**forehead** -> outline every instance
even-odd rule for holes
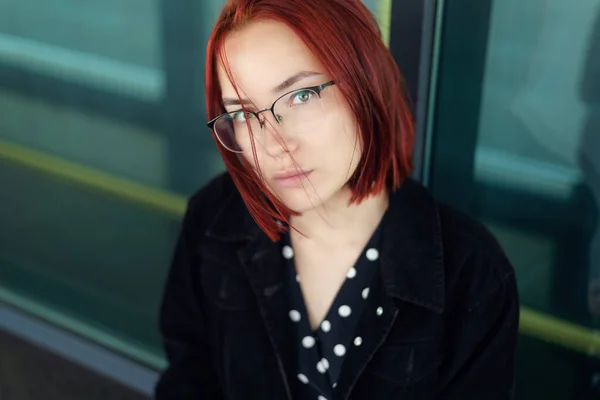
[[[291,28],[280,22],[269,20],[251,22],[240,30],[229,35],[225,41],[224,48],[226,59],[234,80],[241,90],[241,94],[250,97],[264,98],[265,95],[272,95],[271,90],[293,75],[301,71],[311,71],[323,73],[324,69],[310,50]],[[218,75],[223,97],[235,97],[235,92],[225,73],[223,65],[218,65]],[[310,82],[307,78],[306,82]]]

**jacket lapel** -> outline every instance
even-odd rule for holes
[[[361,346],[353,345],[352,350],[346,356],[336,390],[338,398],[347,399],[361,374],[383,344],[393,328],[395,336],[401,335],[408,330],[394,328],[396,321],[401,325],[415,323],[400,310],[408,310],[404,305],[414,306],[434,314],[440,314],[444,308],[445,291],[441,231],[436,203],[425,189],[411,180],[406,180],[400,189],[390,195],[390,203],[382,222],[382,236],[380,274],[380,284],[376,292],[371,294],[366,308],[359,321],[355,336],[361,338]],[[435,329],[434,323],[416,327],[422,335],[430,335]],[[398,342],[414,340],[408,337],[393,337]]]
[[[391,298],[383,293],[382,285],[376,285],[369,295],[366,306],[356,327],[354,335],[354,340],[350,345],[352,350],[348,352],[342,366],[342,368],[336,388],[337,394],[343,399],[347,399],[353,387],[371,359],[385,341],[398,316],[398,310]],[[382,279],[378,275],[377,279]]]
[[[236,244],[238,258],[245,271],[257,300],[261,315],[279,366],[279,372],[283,381],[288,399],[291,399],[291,390],[286,374],[292,364],[290,348],[285,339],[290,337],[289,326],[286,320],[288,311],[286,307],[287,301],[284,288],[285,278],[285,271],[282,267],[282,260],[277,243],[273,243],[260,229],[250,215],[242,199],[229,176],[225,174],[224,178],[227,182],[223,186],[230,189],[229,193],[206,232],[206,236],[223,241]]]
[[[256,296],[263,320],[276,356],[281,376],[284,382],[288,398],[291,398],[291,392],[286,372],[291,370],[292,360],[291,344],[288,339],[294,334],[290,330],[292,325],[287,323],[288,301],[285,291],[285,270],[283,266],[278,244],[271,242],[265,234],[259,234],[256,238],[248,242],[238,253],[240,261],[245,269],[253,290]]]

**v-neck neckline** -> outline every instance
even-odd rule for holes
[[[295,256],[289,232],[284,237],[282,241],[282,253],[283,257],[286,261],[287,268],[293,270],[293,277],[294,285],[300,293],[302,301],[301,303],[302,307],[301,314],[307,318],[303,318],[308,325],[308,329],[313,336],[317,335],[322,326],[323,322],[327,321],[335,308],[336,303],[339,303],[340,294],[345,292],[350,279],[354,279],[357,273],[357,266],[363,264],[370,264],[364,262],[365,257],[369,262],[377,261],[379,257],[379,250],[381,242],[381,227],[382,223],[381,221],[368,241],[363,247],[357,259],[354,264],[347,273],[342,284],[336,293],[323,318],[318,324],[316,329],[313,330],[308,319],[308,311],[298,272],[297,272],[294,260]]]
[[[310,325],[306,304],[294,263],[294,253],[288,233],[282,243],[282,254],[287,272],[288,291],[290,299],[290,320],[295,326],[296,344],[292,346],[297,348],[297,376],[300,381],[315,388],[317,392],[329,399],[339,377],[346,353],[363,339],[354,336],[357,323],[367,304],[372,286],[378,282],[379,270],[379,249],[381,241],[381,223],[364,247],[355,263],[351,268],[335,296],[324,318],[314,331]]]

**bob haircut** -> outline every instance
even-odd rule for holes
[[[384,43],[376,20],[360,0],[229,0],[224,7],[211,33],[207,48],[205,85],[207,110],[209,120],[225,112],[217,72],[219,64],[223,65],[234,86],[224,52],[224,43],[229,33],[239,30],[251,21],[269,19],[285,23],[301,39],[332,78],[356,119],[362,146],[362,154],[356,170],[347,183],[352,193],[350,203],[358,204],[367,197],[381,192],[386,187],[394,192],[412,170],[413,122],[408,106],[403,80],[394,59]],[[267,189],[259,168],[258,174],[243,157],[222,147],[213,132],[213,136],[226,166],[252,217],[271,240],[276,241],[287,228],[292,211]]]

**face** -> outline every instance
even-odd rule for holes
[[[267,187],[290,209],[302,213],[334,201],[347,199],[351,192],[346,184],[354,172],[360,159],[361,147],[356,120],[335,84],[317,91],[296,91],[304,88],[318,86],[331,81],[333,77],[327,75],[323,67],[295,33],[283,23],[272,21],[255,21],[229,36],[225,42],[224,48],[231,74],[246,108],[252,111],[268,109],[278,99],[273,113],[269,109],[255,116],[242,113],[234,114],[229,123],[238,127],[233,136],[240,145],[241,154],[256,171],[259,167]],[[221,65],[218,74],[224,104],[227,112],[241,111],[238,96],[224,69]],[[248,132],[246,119],[251,119],[253,135]]]

